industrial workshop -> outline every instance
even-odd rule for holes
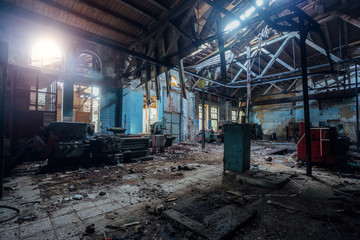
[[[360,0],[0,0],[0,240],[24,239],[43,240],[77,239],[88,240],[238,240],[300,240],[304,239],[335,240],[360,240],[360,149],[359,118],[360,46]]]

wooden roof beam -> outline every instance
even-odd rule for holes
[[[155,6],[163,11],[167,14],[170,12],[169,9],[168,9],[161,4],[159,3],[155,0],[145,0]]]
[[[134,11],[135,11],[140,14],[148,18],[157,23],[161,22],[158,20],[160,19],[158,19],[153,16],[152,16],[143,9],[142,9],[138,6],[133,3],[130,2],[132,1],[126,0],[116,0],[119,2],[123,4]]]
[[[101,5],[91,1],[87,0],[78,0],[81,2],[93,8],[112,16],[122,21],[130,26],[131,26],[140,30],[145,31],[147,30],[146,26],[139,23],[120,14],[116,12],[106,8]]]
[[[73,35],[86,40],[118,51],[135,57],[161,66],[165,66],[170,68],[174,68],[175,66],[167,62],[162,61],[158,60],[128,49],[124,47],[121,43],[95,34],[69,25],[40,14],[31,11],[20,7],[15,5],[8,2],[0,1],[0,11],[1,11],[7,14],[16,16],[25,19],[32,21],[41,25],[56,29],[65,33]]]
[[[97,25],[102,27],[120,34],[124,36],[133,40],[137,40],[136,35],[130,34],[132,33],[127,32],[115,27],[98,21],[90,17],[80,13],[72,9],[70,9],[61,5],[50,0],[37,0],[39,1],[50,6],[77,17]]]

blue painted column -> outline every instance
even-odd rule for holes
[[[73,113],[73,108],[74,90],[74,84],[72,80],[68,80],[66,79],[64,80],[63,91],[63,105],[62,103],[63,109],[63,121],[67,121],[71,122],[72,121]]]

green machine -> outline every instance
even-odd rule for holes
[[[251,126],[248,124],[225,124],[224,127],[224,171],[243,172],[250,169],[250,155],[251,133]]]

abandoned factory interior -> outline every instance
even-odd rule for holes
[[[359,123],[360,41],[360,0],[0,0],[0,239],[167,240],[237,240],[360,239],[360,146]]]

